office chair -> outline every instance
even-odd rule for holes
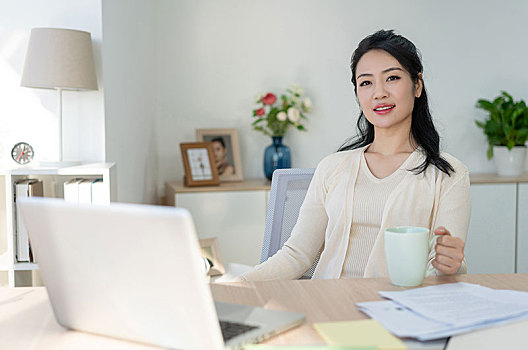
[[[292,230],[298,219],[299,211],[314,173],[315,169],[308,169],[294,168],[292,169],[283,169],[275,170],[273,174],[269,203],[265,227],[265,231],[261,255],[261,263],[265,261],[276,253],[280,249],[290,236]],[[319,259],[318,257],[312,266],[301,278],[311,278]]]

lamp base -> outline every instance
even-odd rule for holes
[[[70,167],[80,165],[82,164],[81,161],[40,161],[39,164],[40,168],[41,167],[57,168]]]

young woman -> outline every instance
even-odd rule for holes
[[[429,254],[428,268],[438,274],[465,273],[464,248],[470,213],[469,173],[466,167],[451,155],[439,152],[439,136],[432,121],[423,80],[423,68],[417,48],[407,39],[390,31],[381,30],[363,39],[353,54],[351,63],[352,81],[361,110],[358,122],[359,135],[336,153],[326,157],[318,165],[290,238],[278,253],[240,278],[244,280],[296,279],[311,267],[320,252],[320,258],[312,278],[386,277],[388,273],[384,252],[383,231],[388,227],[408,225],[430,228],[431,234],[440,235]]]
[[[234,168],[228,161],[227,153],[227,149],[223,137],[216,137],[211,140],[213,144],[213,151],[218,172],[221,179],[227,175],[232,175],[235,173]]]

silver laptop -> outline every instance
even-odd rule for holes
[[[188,211],[179,208],[128,204],[113,204],[106,206],[93,206],[68,203],[57,199],[31,198],[19,201],[22,216],[29,234],[32,247],[58,323],[68,328],[176,349],[236,349],[247,343],[253,343],[302,323],[305,319],[301,314],[230,304],[214,303],[205,276],[200,250],[191,216]],[[220,325],[227,325],[228,330],[223,332]]]

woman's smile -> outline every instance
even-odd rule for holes
[[[382,103],[384,104],[379,104],[374,108],[374,112],[379,115],[382,115],[390,113],[396,106],[393,104],[388,104]]]

